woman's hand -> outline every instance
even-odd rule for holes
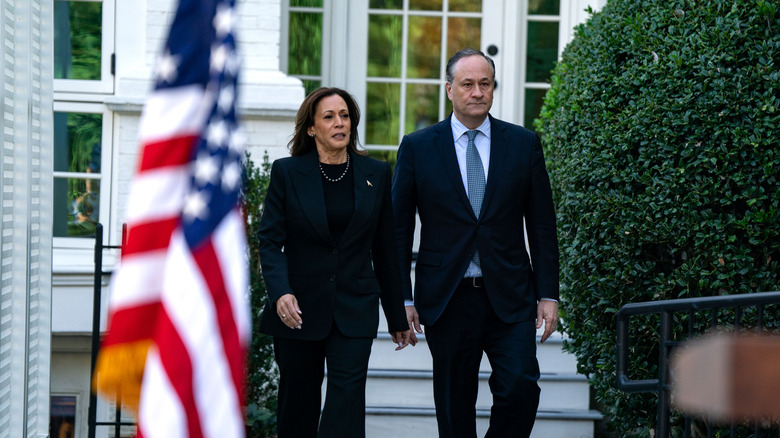
[[[422,334],[423,332],[420,324],[419,317],[415,307],[412,305],[405,306],[407,318],[408,323],[411,330],[410,335],[410,342],[413,347],[419,341],[415,332]]]
[[[391,336],[393,340],[397,345],[394,351],[399,351],[409,345],[411,340],[412,332],[411,330],[406,330],[404,331],[392,332]]]
[[[301,329],[302,321],[301,315],[302,313],[298,306],[296,297],[292,294],[284,294],[276,302],[276,307],[277,313],[282,322],[290,328],[293,329]]]

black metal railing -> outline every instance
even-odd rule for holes
[[[101,335],[100,329],[102,280],[108,273],[103,271],[103,256],[106,249],[121,249],[122,245],[103,245],[103,224],[97,224],[95,231],[94,263],[93,290],[93,315],[92,328],[91,365],[90,382],[94,382],[95,369],[98,352],[100,347]],[[121,406],[121,401],[117,400],[113,421],[97,421],[97,396],[91,389],[89,398],[88,419],[88,438],[96,438],[96,427],[114,427],[113,436],[117,438],[121,437],[121,427],[126,426],[136,426],[135,421],[123,420]],[[122,238],[123,244],[126,236],[126,229],[123,225]]]
[[[671,402],[669,382],[669,361],[671,349],[683,342],[706,331],[725,326],[735,329],[752,328],[760,331],[767,328],[767,307],[780,306],[780,291],[748,294],[681,299],[627,304],[620,309],[617,316],[617,382],[619,389],[628,392],[653,392],[658,393],[656,437],[666,438],[671,436]],[[632,380],[628,374],[630,342],[629,320],[640,315],[655,315],[658,320],[658,341],[659,349],[657,369],[659,377],[651,379]],[[692,418],[685,415],[682,436],[691,438]],[[755,422],[751,427],[753,436],[758,437],[766,430],[761,422]],[[714,436],[715,427],[712,422],[706,421],[706,437]],[[738,425],[731,424],[728,437],[740,436],[737,431]],[[776,307],[769,318],[771,324],[777,324],[778,311]],[[697,320],[707,324],[695,324]],[[780,430],[776,436],[780,437]]]

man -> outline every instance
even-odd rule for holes
[[[426,339],[433,358],[434,394],[440,438],[476,437],[475,403],[477,398],[479,366],[484,350],[493,369],[488,383],[494,398],[487,437],[529,437],[539,402],[539,369],[536,357],[536,331],[544,322],[543,343],[557,326],[558,302],[558,248],[551,190],[538,135],[526,129],[489,116],[495,83],[495,65],[483,52],[466,48],[451,57],[446,68],[446,90],[454,112],[444,121],[404,137],[399,148],[392,191],[409,326],[421,333],[420,323],[425,326]],[[415,294],[412,298],[410,271],[416,211],[421,219],[421,240],[415,268]],[[525,227],[530,255],[526,250]]]

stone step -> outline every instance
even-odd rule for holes
[[[423,370],[432,370],[430,352],[426,343],[424,334],[418,334],[419,343],[413,347],[409,346],[400,351],[394,351],[395,347],[389,334],[380,332],[378,336],[374,341],[368,367],[374,369]],[[563,337],[558,333],[554,333],[545,343],[538,342],[541,337],[537,337],[537,356],[540,366],[540,370],[544,373],[576,373],[577,366],[575,356],[562,350]],[[484,371],[490,371],[490,366],[487,358],[483,357],[480,369]]]
[[[438,436],[435,414],[435,410],[431,408],[372,406],[367,406],[366,413],[366,435],[375,438],[429,438]],[[531,438],[594,438],[594,422],[602,419],[601,414],[596,411],[588,410],[539,410]],[[489,424],[490,411],[486,409],[477,409],[477,436],[484,436]]]
[[[367,405],[375,405],[405,407],[423,406],[428,407],[434,407],[433,394],[432,371],[378,370],[369,370],[366,391]],[[584,376],[573,374],[542,373],[539,383],[541,389],[540,404],[541,409],[587,410],[589,406],[589,384]],[[492,398],[488,382],[490,372],[481,372],[479,376],[479,387],[476,408],[489,409],[492,404]],[[325,387],[323,384],[323,397]]]

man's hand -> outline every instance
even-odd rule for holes
[[[398,344],[394,351],[398,351],[404,348],[410,344],[411,338],[413,332],[410,330],[403,331],[393,332],[392,331],[391,336],[395,344]]]
[[[293,329],[300,329],[302,324],[301,311],[298,306],[296,297],[292,294],[284,294],[276,302],[276,307],[277,313],[282,322],[290,328]]]
[[[415,346],[418,340],[416,333],[423,333],[420,323],[418,314],[415,307],[413,305],[405,306],[407,318],[410,330],[410,342],[412,346]]]
[[[536,329],[540,328],[544,321],[545,328],[541,338],[541,342],[545,342],[554,331],[557,325],[558,317],[558,304],[556,301],[546,300],[541,300],[538,302],[536,324]]]

